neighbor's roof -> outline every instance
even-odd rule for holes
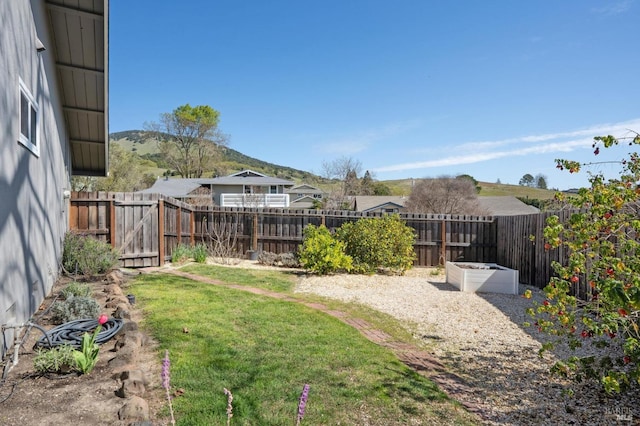
[[[175,179],[160,178],[149,188],[138,192],[143,193],[157,193],[176,198],[182,198],[187,196],[193,191],[201,186],[202,186],[202,181],[207,179],[192,178],[184,179],[181,178]]]
[[[513,196],[481,196],[477,198],[480,206],[487,211],[489,215],[496,216],[507,216],[539,213],[539,209],[533,206],[528,205]]]
[[[316,193],[323,192],[322,190],[316,187],[312,186],[308,184],[300,184],[288,189],[287,188],[287,192],[311,193]]]
[[[72,175],[83,175],[106,176],[108,169],[108,32],[109,0],[47,0],[46,5],[54,46],[44,46],[52,51],[55,57],[57,76],[61,86],[61,101],[71,146]]]
[[[398,196],[354,196],[354,210],[361,212],[365,212],[377,209],[391,204],[395,205],[399,208],[403,208],[408,197]]]
[[[214,178],[173,178],[175,179],[160,178],[155,181],[152,187],[138,192],[145,193],[157,193],[176,198],[181,198],[189,196],[192,191],[202,186],[212,186],[215,192],[215,186],[225,186],[260,185],[264,186],[279,185],[289,186],[295,184],[291,181],[271,177],[254,172],[248,171],[244,171],[227,176]]]
[[[240,172],[226,176],[209,179],[202,179],[202,181],[209,185],[276,185],[293,186],[295,182],[287,180],[268,176],[249,170],[245,170]]]

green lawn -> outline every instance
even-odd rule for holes
[[[184,388],[184,395],[173,400],[178,425],[226,425],[226,398],[222,389],[228,388],[234,395],[232,425],[294,425],[299,395],[305,382],[311,386],[304,425],[390,425],[473,424],[472,417],[438,390],[436,386],[398,361],[391,352],[368,341],[357,331],[334,318],[300,304],[273,299],[237,290],[205,284],[174,276],[160,274],[139,276],[132,283],[131,288],[145,314],[144,326],[158,340],[160,347],[158,358],[162,358],[165,348],[170,351],[172,388]],[[218,279],[231,277],[244,282],[263,279],[262,284],[252,282],[253,286],[268,286],[272,284],[286,292],[293,282],[290,275],[270,272],[267,278],[259,272],[226,268],[204,267],[199,272]]]

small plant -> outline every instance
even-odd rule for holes
[[[196,245],[191,249],[193,259],[198,263],[205,263],[208,255],[208,249],[206,245],[202,243]]]
[[[63,255],[62,266],[68,273],[79,274],[87,276],[93,276],[107,273],[117,265],[119,256],[118,252],[108,244],[93,237],[71,232],[67,232],[63,244]]]
[[[38,349],[36,356],[34,358],[34,369],[39,373],[57,373],[75,369],[76,363],[73,355],[74,349],[72,346],[65,344],[46,350],[42,349]]]
[[[55,303],[52,308],[52,318],[56,323],[60,324],[78,319],[87,318],[94,318],[98,316],[100,312],[100,306],[96,300],[90,297],[78,296],[76,297],[71,297],[64,301],[60,301]]]
[[[61,296],[65,299],[69,299],[73,297],[89,297],[91,294],[91,288],[88,284],[82,283],[76,281],[72,281],[74,282],[69,283],[65,288],[61,290]]]
[[[324,225],[317,227],[312,224],[305,226],[303,244],[300,249],[299,256],[301,265],[308,270],[322,275],[342,270],[347,271],[351,270],[352,266],[352,258],[345,254],[345,247],[344,243],[335,239]]]
[[[230,426],[231,419],[233,416],[233,408],[232,404],[233,400],[233,396],[231,392],[228,389],[224,388],[224,392],[227,397],[227,407],[226,411],[227,415],[227,426]]]
[[[165,354],[162,365],[161,377],[162,381],[162,386],[165,390],[167,400],[169,405],[169,409],[171,417],[171,424],[175,426],[174,410],[173,412],[172,399],[170,393],[170,366],[169,351],[165,349]]]
[[[189,246],[182,244],[178,244],[176,248],[173,250],[171,260],[172,263],[182,263],[187,261],[191,256],[191,249]]]
[[[260,252],[257,259],[258,263],[263,265],[270,266],[276,266],[278,261],[278,257],[280,257],[275,253],[262,251],[264,252]]]
[[[279,266],[291,268],[296,268],[300,266],[300,263],[295,253],[284,253],[278,254],[270,252],[261,252],[258,256],[257,262],[262,265],[271,266]]]
[[[305,413],[306,405],[310,388],[309,384],[305,384],[302,391],[301,395],[299,399],[296,426],[300,425]]]
[[[100,347],[96,342],[97,337],[101,329],[102,325],[108,321],[108,317],[105,315],[101,315],[98,320],[98,325],[92,334],[86,333],[83,336],[80,351],[76,350],[73,351],[73,358],[74,356],[76,366],[82,374],[89,374],[95,366],[97,362]]]

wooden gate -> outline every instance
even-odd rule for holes
[[[113,215],[115,225],[112,229],[112,245],[121,252],[120,258],[124,267],[147,267],[160,265],[159,233],[158,218],[159,200],[143,196],[146,194],[118,193],[113,201]]]

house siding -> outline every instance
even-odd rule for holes
[[[0,2],[0,68],[0,184],[0,298],[0,325],[24,323],[32,316],[51,289],[58,276],[64,235],[68,226],[68,200],[63,198],[63,191],[70,189],[70,149],[63,116],[52,48],[53,44],[48,27],[44,0],[12,0]],[[39,157],[18,142],[19,130],[19,82],[21,78],[39,105],[39,124],[38,135]],[[4,357],[13,337],[11,330],[0,336],[0,356]],[[38,54],[35,47],[37,38],[49,49]]]

